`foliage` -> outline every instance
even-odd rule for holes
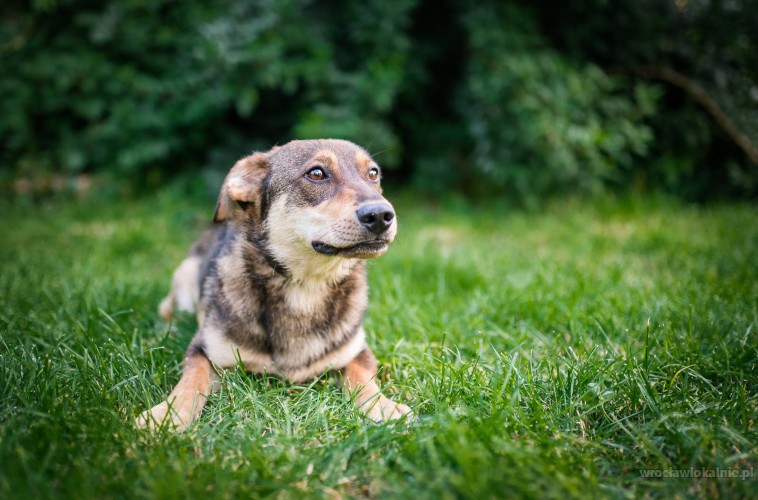
[[[382,118],[392,102],[408,47],[401,33],[403,15],[413,3],[406,0],[368,3],[353,2],[331,10],[313,5],[307,0],[263,1],[220,2],[116,1],[105,2],[65,1],[45,3],[28,10],[18,6],[6,6],[4,35],[22,29],[20,47],[3,55],[0,83],[0,135],[3,139],[3,159],[21,173],[40,169],[71,172],[109,170],[121,175],[151,174],[199,166],[209,150],[220,149],[226,165],[253,146],[269,147],[294,130],[299,136],[336,135],[384,149],[397,150],[397,139]],[[375,18],[393,20],[371,27],[365,25]],[[358,24],[347,22],[359,11]],[[397,163],[397,153],[386,160]]]
[[[193,317],[180,317],[170,326],[158,320],[156,307],[191,239],[207,222],[215,199],[190,200],[179,190],[146,197],[142,203],[39,204],[33,209],[4,206],[0,260],[0,488],[1,498],[292,497],[490,498],[495,497],[753,497],[756,478],[643,478],[641,470],[755,471],[758,368],[755,297],[758,238],[754,207],[742,204],[700,208],[648,198],[595,205],[560,199],[539,214],[466,207],[442,210],[419,202],[415,191],[395,200],[402,232],[388,253],[369,266],[371,293],[365,328],[382,366],[380,380],[392,396],[413,406],[420,420],[410,426],[374,425],[364,420],[345,399],[332,376],[301,385],[230,370],[189,434],[139,432],[130,426],[132,417],[163,398],[178,379],[182,356],[196,325]]]
[[[0,185],[11,178],[108,172],[127,185],[155,186],[174,173],[201,169],[223,171],[240,155],[294,138],[343,137],[364,144],[385,167],[399,169],[398,178],[412,180],[416,187],[439,193],[453,189],[470,194],[485,193],[528,203],[555,191],[593,192],[608,186],[658,187],[692,198],[726,195],[751,196],[758,188],[758,171],[695,100],[681,90],[640,76],[637,70],[644,65],[672,67],[702,86],[755,144],[758,125],[755,102],[757,13],[754,3],[728,0],[679,2],[590,0],[556,3],[544,1],[381,0],[233,0],[189,2],[126,0],[45,0],[34,2],[4,2],[0,14]]]
[[[628,90],[595,65],[574,63],[546,46],[537,34],[537,30],[522,10],[495,2],[481,4],[470,11],[464,21],[469,34],[470,58],[460,111],[473,142],[472,161],[477,173],[485,177],[490,187],[500,192],[509,187],[521,200],[557,191],[597,191],[609,180],[619,180],[619,172],[630,168],[637,159],[645,155],[652,140],[652,133],[644,120],[655,112],[656,92],[641,83]]]
[[[646,0],[615,2],[600,0],[564,3],[559,7],[547,0],[522,2],[539,22],[540,29],[563,54],[594,63],[614,73],[645,78],[656,78],[654,70],[669,69],[684,75],[691,85],[702,90],[717,107],[758,149],[758,3],[748,0],[702,0],[672,1]],[[650,155],[652,161],[637,169],[637,180],[651,186],[657,186],[691,199],[706,199],[715,195],[755,195],[758,188],[758,164],[748,161],[744,152],[736,147],[734,140],[693,95],[682,88],[665,82],[665,93],[649,123],[656,132]]]

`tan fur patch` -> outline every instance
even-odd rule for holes
[[[352,260],[318,254],[311,247],[311,242],[320,238],[330,236],[325,242],[332,244],[342,242],[334,240],[344,235],[350,235],[349,226],[336,224],[332,215],[324,211],[321,206],[291,210],[287,195],[282,195],[271,207],[269,211],[267,230],[269,238],[269,246],[279,261],[285,262],[295,281],[302,282],[312,282],[315,288],[335,283],[349,274],[354,264]]]
[[[364,351],[357,356],[345,366],[343,372],[344,388],[352,398],[360,411],[376,422],[398,419],[407,416],[412,419],[412,412],[408,406],[397,403],[383,395],[376,381],[376,375],[375,362],[370,352]],[[369,360],[364,359],[366,354],[370,356]]]
[[[165,401],[142,413],[135,421],[136,426],[140,428],[153,428],[165,425],[177,431],[182,432],[198,417],[206,402],[208,395],[213,391],[218,389],[218,378],[215,371],[205,356],[196,354],[185,359],[184,370],[180,381]]]
[[[371,167],[373,162],[371,158],[362,151],[358,150],[355,154],[355,162],[359,167],[362,172],[367,172]]]
[[[317,152],[314,156],[314,160],[323,164],[333,167],[337,167],[339,163],[338,159],[334,152],[328,149],[324,149]]]

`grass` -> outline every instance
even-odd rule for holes
[[[380,376],[389,393],[417,410],[419,421],[408,425],[371,425],[344,400],[331,375],[300,386],[237,371],[227,372],[198,423],[185,435],[140,432],[130,427],[134,415],[162,400],[179,377],[181,357],[195,327],[194,317],[182,317],[170,327],[157,319],[156,307],[167,288],[170,274],[211,212],[213,200],[189,200],[176,190],[169,191],[131,203],[54,203],[38,206],[5,206],[1,217],[0,272],[0,498],[207,497],[374,497],[420,498],[709,496],[744,497],[756,492],[756,478],[664,478],[655,475],[751,474],[757,464],[758,356],[757,317],[758,210],[752,205],[727,205],[705,208],[652,199],[591,202],[564,200],[536,213],[421,203],[406,195],[397,201],[401,236],[388,254],[370,265],[371,303],[365,326],[383,367]]]

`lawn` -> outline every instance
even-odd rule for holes
[[[212,213],[213,199],[183,195],[177,187],[131,202],[54,202],[2,207],[0,234],[0,498],[207,497],[320,497],[461,498],[525,497],[750,496],[757,490],[754,470],[758,465],[758,344],[756,337],[758,294],[758,209],[749,203],[699,207],[653,198],[596,201],[560,200],[537,212],[468,206],[460,201],[425,203],[406,193],[395,198],[401,233],[388,254],[370,264],[370,308],[365,321],[370,342],[383,367],[379,375],[389,395],[414,407],[419,420],[403,425],[375,425],[363,419],[344,398],[332,374],[299,386],[237,370],[226,373],[198,422],[184,435],[138,431],[130,425],[135,415],[163,399],[178,379],[183,352],[194,331],[195,319],[185,315],[170,326],[160,321],[155,309],[187,247]]]

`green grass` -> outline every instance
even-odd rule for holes
[[[343,497],[458,498],[524,497],[751,496],[756,490],[755,478],[644,478],[641,470],[750,471],[757,465],[758,362],[757,319],[758,210],[752,204],[701,208],[653,199],[593,202],[565,200],[537,213],[425,204],[407,196],[397,201],[400,237],[387,256],[370,264],[371,299],[365,327],[383,368],[379,374],[389,393],[416,409],[420,419],[408,426],[374,425],[364,420],[344,398],[331,375],[301,386],[236,371],[227,372],[197,424],[185,435],[140,432],[130,427],[134,415],[162,400],[179,377],[182,355],[195,327],[194,317],[182,317],[170,327],[157,319],[156,306],[167,289],[170,274],[211,212],[213,200],[195,201],[170,190],[137,202],[3,207],[0,230],[0,498],[189,497]]]

